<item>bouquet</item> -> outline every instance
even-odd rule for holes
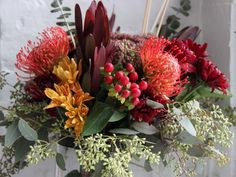
[[[196,174],[196,166],[207,158],[214,158],[221,164],[227,163],[229,157],[220,149],[231,147],[233,134],[230,130],[232,124],[222,109],[216,104],[206,104],[208,98],[226,98],[230,96],[227,90],[229,86],[227,78],[210,59],[207,50],[207,44],[198,44],[195,40],[200,30],[196,27],[188,27],[169,37],[151,34],[135,35],[112,32],[115,18],[114,13],[109,20],[103,3],[92,1],[83,21],[80,6],[76,3],[75,10],[75,22],[57,22],[68,26],[75,25],[75,29],[71,28],[66,32],[60,27],[50,27],[41,32],[35,41],[30,41],[18,52],[16,63],[18,82],[12,87],[11,96],[12,104],[8,107],[2,107],[0,126],[6,127],[6,134],[0,137],[3,146],[3,154],[0,165],[1,176],[10,176],[20,169],[48,158],[55,158],[57,164],[62,170],[66,170],[66,165],[63,155],[57,151],[56,146],[61,145],[73,148],[80,165],[77,170],[71,172],[66,176],[112,176],[123,177],[132,176],[129,164],[142,159],[144,169],[150,171],[160,164],[171,169],[176,176],[192,176]],[[56,9],[52,11],[66,10],[61,1],[54,1],[51,5]],[[8,84],[6,77],[7,73],[1,72],[1,88]],[[61,17],[65,19],[69,15],[64,13]]]

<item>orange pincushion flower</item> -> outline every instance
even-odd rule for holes
[[[176,96],[183,89],[182,85],[183,85],[182,81],[180,80],[181,74],[181,68],[176,57],[172,54],[165,51],[164,50],[166,46],[170,44],[170,43],[171,42],[166,39],[162,38],[157,38],[151,37],[145,41],[142,47],[140,52],[143,68],[143,69],[145,76],[148,80],[149,86],[152,88],[156,95],[159,95],[163,97],[169,97]]]
[[[53,67],[60,59],[65,57],[68,53],[69,49],[69,40],[66,33],[62,28],[58,27],[50,27],[52,28],[48,28],[41,33],[39,33],[40,36],[38,37],[36,42],[28,41],[27,45],[25,47],[21,48],[20,52],[17,55],[17,60],[16,67],[20,70],[28,74],[33,74],[37,76],[38,75],[46,74],[53,69]]]

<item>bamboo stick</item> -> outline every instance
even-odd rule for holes
[[[165,5],[161,18],[158,28],[156,34],[156,36],[160,36],[159,35],[161,29],[161,25],[162,27],[163,22],[167,9],[169,2],[169,0],[166,0]]]
[[[146,34],[148,31],[148,24],[151,10],[152,0],[146,0],[146,3],[144,16],[142,30],[142,34]]]
[[[163,0],[163,2],[161,6],[161,8],[160,8],[155,20],[153,25],[151,29],[151,33],[154,33],[154,31],[156,27],[156,25],[157,25],[160,18],[162,14],[167,0]]]

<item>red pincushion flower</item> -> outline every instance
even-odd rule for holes
[[[170,52],[165,51],[166,47],[172,43],[168,40],[163,38],[156,38],[152,37],[147,40],[146,40],[141,48],[140,54],[142,62],[144,74],[148,81],[149,86],[154,90],[156,95],[159,95],[163,97],[170,97],[175,96],[183,90],[183,86],[186,82],[185,80],[181,80],[181,68],[176,57]]]
[[[209,84],[207,85],[213,89],[211,90],[218,89],[224,93],[226,94],[226,89],[229,88],[229,85],[225,75],[210,61],[205,59],[200,59],[198,63],[198,72],[202,80]]]
[[[21,48],[20,52],[17,55],[17,60],[16,67],[20,70],[28,74],[33,74],[37,76],[40,75],[47,74],[60,59],[66,56],[67,56],[69,49],[69,40],[66,33],[62,28],[58,27],[50,27],[52,28],[48,28],[41,33],[39,33],[39,37],[37,38],[37,42],[28,41],[27,45],[25,47]]]

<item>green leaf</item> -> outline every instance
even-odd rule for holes
[[[180,27],[180,22],[177,20],[175,20],[173,21],[167,26],[173,29],[176,29]]]
[[[53,13],[61,11],[61,9],[59,8],[57,8],[52,10],[49,12]],[[62,10],[65,11],[70,11],[72,10],[68,7],[62,7]]]
[[[189,13],[184,10],[181,8],[172,7],[172,9],[179,13],[183,14],[185,16],[189,16]]]
[[[116,134],[120,134],[131,135],[135,135],[141,133],[139,132],[131,129],[125,128],[116,128],[118,129],[113,129],[108,132],[110,132]]]
[[[126,117],[127,114],[122,112],[116,111],[114,111],[114,112],[110,119],[109,118],[109,122],[116,122]]]
[[[146,104],[150,107],[154,109],[164,108],[164,106],[162,104],[152,100],[148,99],[146,100]]]
[[[185,130],[181,132],[177,135],[177,139],[181,142],[187,144],[195,145],[202,144],[202,142],[195,136],[193,136]]]
[[[58,2],[59,2],[61,6],[62,4],[62,0],[54,0],[51,4],[52,7],[54,8],[58,8],[59,7]]]
[[[66,170],[65,165],[65,163],[63,155],[61,153],[57,153],[56,156],[56,162],[59,168],[64,171]]]
[[[62,19],[67,18],[72,14],[70,13],[65,13],[63,14],[58,17],[56,18],[58,19]]]
[[[187,153],[191,156],[200,157],[206,157],[207,155],[205,150],[197,146],[193,146],[189,148]]]
[[[150,135],[154,134],[158,132],[158,129],[152,125],[147,124],[149,123],[143,122],[134,122],[131,126],[136,130],[141,133],[148,135]]]
[[[24,161],[25,158],[27,154],[30,150],[30,145],[31,147],[34,143],[31,141],[26,140],[26,139],[22,137],[18,139],[14,144],[15,156],[15,160],[16,162],[23,161]]]
[[[179,121],[179,122],[185,130],[193,136],[196,136],[196,131],[191,121],[186,117],[182,117]]]
[[[151,166],[149,161],[147,160],[145,160],[144,165],[144,169],[148,172],[154,171],[153,170]]]
[[[97,101],[94,105],[87,118],[86,121],[84,128],[84,130],[82,134],[84,136],[88,136],[102,131],[103,129],[107,124],[114,111],[113,111],[112,107],[111,107],[107,104]]]
[[[228,92],[227,94],[223,94],[223,92],[216,89],[215,89],[213,93],[212,90],[212,89],[208,87],[200,87],[197,91],[198,95],[195,98],[195,99],[204,97],[219,98],[225,99],[228,98],[233,97],[231,96],[233,95]]]
[[[43,127],[41,127],[38,131],[38,139],[41,140],[48,141],[48,132],[47,128]]]
[[[13,145],[12,144],[21,136],[21,134],[18,128],[17,123],[18,122],[14,122],[14,123],[7,127],[7,131],[5,137],[5,146],[9,147]]]
[[[70,172],[64,177],[82,177],[81,172],[80,174],[78,170],[74,170]]]
[[[5,120],[5,117],[2,111],[0,111],[0,119],[1,121]]]
[[[91,174],[91,177],[98,177],[102,176],[102,173],[103,165],[101,161],[100,161],[96,164],[94,172]]]
[[[20,132],[24,138],[30,141],[36,141],[38,138],[37,132],[29,126],[29,125],[25,120],[21,119],[20,119],[18,123],[18,127]]]
[[[70,26],[74,26],[76,24],[73,22],[56,22],[56,25],[61,26],[65,26],[69,25]]]

